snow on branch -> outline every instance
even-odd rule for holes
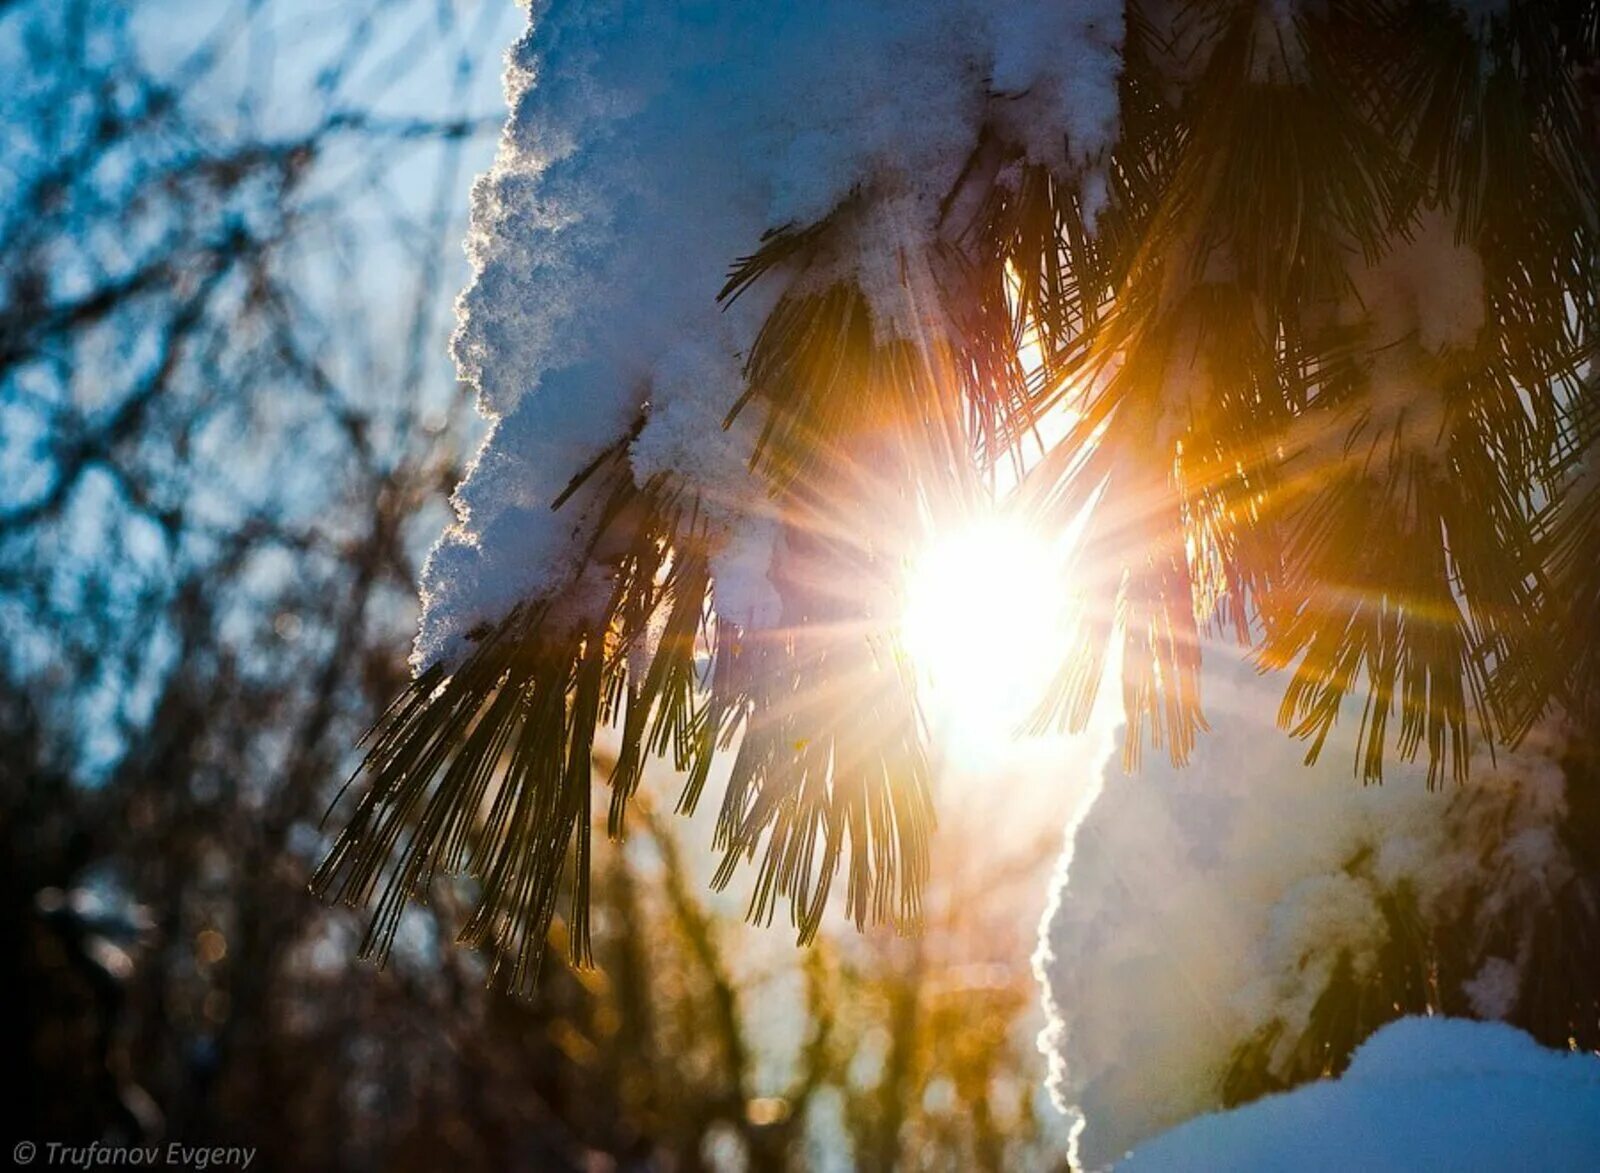
[[[519,601],[550,596],[573,586],[594,524],[592,511],[549,508],[569,482],[603,451],[631,435],[637,476],[666,472],[710,502],[730,534],[761,508],[767,487],[747,470],[751,431],[719,427],[743,392],[741,366],[789,272],[722,306],[717,299],[728,270],[770,231],[819,224],[855,200],[852,227],[803,278],[811,290],[853,280],[867,293],[879,333],[914,333],[926,324],[905,304],[903,275],[927,263],[939,237],[941,213],[987,127],[1013,135],[1024,157],[1071,175],[1101,159],[1116,133],[1121,4],[1102,1],[992,5],[966,1],[755,3],[731,1],[687,5],[597,3],[541,5],[508,60],[506,83],[511,113],[494,168],[474,186],[471,254],[476,278],[460,300],[455,355],[493,428],[457,497],[458,519],[427,566],[416,666],[460,662],[470,631],[499,620]],[[773,527],[757,522],[718,580],[719,609],[763,619],[771,614],[755,546]]]
[[[837,872],[846,870],[845,909],[855,922],[917,920],[932,821],[927,761],[907,667],[892,644],[893,577],[922,525],[981,492],[982,468],[1032,416],[1007,259],[1018,230],[1007,215],[1027,174],[1034,176],[1033,254],[1053,249],[1062,192],[1100,190],[1117,126],[1122,6],[1109,0],[993,6],[965,0],[565,4],[538,5],[506,68],[510,113],[494,168],[473,188],[472,283],[460,300],[454,356],[492,427],[455,496],[456,515],[425,567],[413,685],[374,734],[365,765],[372,781],[315,886],[357,904],[383,893],[364,951],[385,956],[406,897],[441,871],[475,874],[485,890],[465,938],[493,948],[521,987],[533,980],[568,856],[576,861],[571,922],[574,957],[588,957],[589,755],[597,727],[621,722],[609,828],[619,835],[646,756],[666,755],[689,776],[681,805],[697,804],[719,749],[732,752],[716,830],[725,885],[739,861],[760,856],[750,913],[765,920],[783,901],[802,941],[814,934]]]

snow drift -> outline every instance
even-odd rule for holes
[[[1229,1112],[1199,1117],[1141,1146],[1116,1168],[1134,1173],[1176,1173],[1180,1171],[1247,1170],[1258,1173],[1341,1173],[1345,1170],[1390,1171],[1441,1170],[1464,1173],[1536,1168],[1544,1173],[1581,1173],[1600,1165],[1600,1058],[1587,1054],[1565,1054],[1542,1048],[1525,1034],[1502,1024],[1449,1019],[1405,1018],[1382,1029],[1357,1051],[1341,1079],[1316,1083]]]

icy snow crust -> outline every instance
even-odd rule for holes
[[[753,420],[724,433],[721,422],[742,391],[741,360],[783,280],[781,274],[722,311],[714,300],[732,263],[755,249],[767,229],[816,223],[852,196],[863,226],[840,256],[841,276],[860,282],[890,334],[916,328],[897,316],[898,284],[931,238],[935,215],[988,124],[1037,162],[1077,172],[1101,157],[1116,131],[1123,6],[1113,0],[990,4],[967,0],[809,0],[805,2],[586,0],[533,6],[529,31],[509,54],[505,85],[511,110],[494,167],[474,185],[470,254],[476,278],[460,300],[454,357],[493,427],[456,496],[457,522],[442,536],[425,569],[415,667],[458,661],[475,626],[502,618],[517,602],[568,593],[579,611],[587,604],[578,576],[596,502],[580,493],[558,512],[549,505],[590,460],[626,439],[649,404],[646,422],[630,449],[636,478],[669,471],[698,492],[731,540],[713,563],[717,610],[757,624],[773,620],[777,605],[765,576],[775,527],[765,518],[764,489],[747,470]]]
[[[1059,1104],[1085,1120],[1076,1144],[1085,1168],[1099,1168],[1152,1135],[1220,1106],[1220,1079],[1236,1047],[1273,1022],[1286,1049],[1301,1035],[1342,951],[1348,951],[1358,976],[1370,972],[1386,930],[1379,901],[1401,883],[1411,886],[1422,920],[1435,924],[1470,907],[1482,920],[1531,924],[1532,918],[1503,917],[1504,907],[1534,907],[1565,880],[1572,866],[1554,831],[1565,811],[1565,783],[1559,764],[1564,732],[1554,720],[1494,762],[1476,760],[1464,793],[1428,792],[1421,768],[1386,770],[1386,785],[1363,787],[1351,774],[1352,748],[1333,737],[1315,768],[1303,766],[1304,747],[1272,727],[1282,680],[1258,676],[1232,648],[1205,648],[1205,701],[1212,728],[1181,770],[1159,759],[1126,777],[1113,759],[1104,763],[1100,790],[1060,863],[1036,958],[1050,1021],[1041,1043],[1050,1063],[1050,1087]],[[1490,1017],[1510,1010],[1525,972],[1514,948],[1509,956],[1491,956],[1467,988],[1476,1012]],[[1348,734],[1360,720],[1355,710],[1338,726]],[[1494,877],[1493,893],[1479,902],[1487,875]]]
[[[1524,1033],[1505,1025],[1453,1019],[1408,1018],[1386,1026],[1358,1049],[1347,1072],[1339,1080],[1318,1082],[1231,1111],[1197,1118],[1142,1146],[1115,1167],[1134,1173],[1229,1170],[1241,1173],[1343,1173],[1347,1170],[1464,1173],[1517,1170],[1578,1173],[1600,1168],[1600,1057],[1545,1050]]]

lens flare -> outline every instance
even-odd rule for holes
[[[936,734],[963,757],[997,752],[1016,737],[1062,663],[1068,641],[1064,550],[1020,522],[1009,518],[986,517],[942,538],[915,563],[908,580],[900,636],[918,674],[926,712]]]

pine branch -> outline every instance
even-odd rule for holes
[[[1391,756],[1427,758],[1431,780],[1465,776],[1471,740],[1516,741],[1555,700],[1592,715],[1600,689],[1592,646],[1600,504],[1588,477],[1600,261],[1594,114],[1579,84],[1598,56],[1600,5],[1525,1],[1475,25],[1434,0],[1349,0],[1277,18],[1253,2],[1129,7],[1121,89],[1121,138],[1104,166],[1108,200],[1089,214],[1081,179],[1029,162],[996,122],[984,131],[930,228],[896,240],[868,184],[816,223],[776,228],[728,272],[724,304],[759,285],[775,291],[727,420],[756,411],[752,459],[785,530],[773,576],[784,614],[773,628],[744,630],[717,614],[713,564],[719,533],[687,490],[662,478],[635,485],[624,435],[562,493],[601,507],[580,577],[488,628],[461,664],[424,672],[373,732],[365,767],[371,782],[315,884],[324,894],[378,906],[364,951],[385,955],[406,901],[445,873],[475,876],[481,897],[463,938],[492,947],[519,988],[532,981],[570,867],[573,955],[587,961],[591,750],[599,725],[621,723],[607,827],[619,837],[649,760],[666,756],[688,777],[679,807],[698,805],[719,752],[733,756],[717,822],[720,886],[754,862],[753,918],[769,919],[784,902],[802,941],[812,937],[839,872],[854,921],[917,919],[932,820],[915,694],[892,638],[895,579],[919,536],[978,497],[994,463],[1017,455],[1047,413],[1071,413],[1065,435],[1028,475],[1024,503],[1044,526],[1084,525],[1085,565],[1103,602],[1083,615],[1083,651],[1055,681],[1039,721],[1086,722],[1114,642],[1119,640],[1129,765],[1149,742],[1182,762],[1206,726],[1200,695],[1200,631],[1224,628],[1289,677],[1280,720],[1317,755],[1349,697],[1364,697],[1356,770],[1376,782]],[[1427,332],[1419,302],[1447,293],[1453,244],[1482,273],[1483,319]],[[1039,369],[1023,368],[1024,342],[1038,344]],[[861,274],[899,271],[894,290]]]
[[[373,730],[362,769],[371,781],[312,886],[319,894],[353,905],[377,904],[361,953],[383,961],[391,950],[407,898],[424,898],[436,876],[468,875],[478,882],[477,904],[459,939],[494,953],[494,972],[507,965],[510,988],[526,991],[535,982],[565,877],[573,879],[567,930],[574,962],[590,963],[591,765],[597,730],[620,720],[620,747],[610,778],[609,833],[618,839],[648,759],[665,756],[688,777],[679,808],[690,812],[699,800],[717,752],[738,743],[716,833],[725,856],[716,884],[726,885],[740,861],[759,860],[750,916],[767,921],[783,899],[802,942],[814,937],[836,874],[847,871],[845,911],[858,926],[885,921],[909,925],[918,918],[932,824],[926,764],[911,683],[892,648],[870,645],[862,628],[829,626],[804,613],[775,633],[746,633],[708,611],[715,593],[707,557],[712,540],[693,505],[663,481],[635,488],[620,455],[590,473],[591,491],[603,491],[607,502],[582,583],[601,575],[610,585],[605,607],[592,616],[557,599],[524,606],[481,635],[476,647],[453,672],[437,666],[420,675]]]

